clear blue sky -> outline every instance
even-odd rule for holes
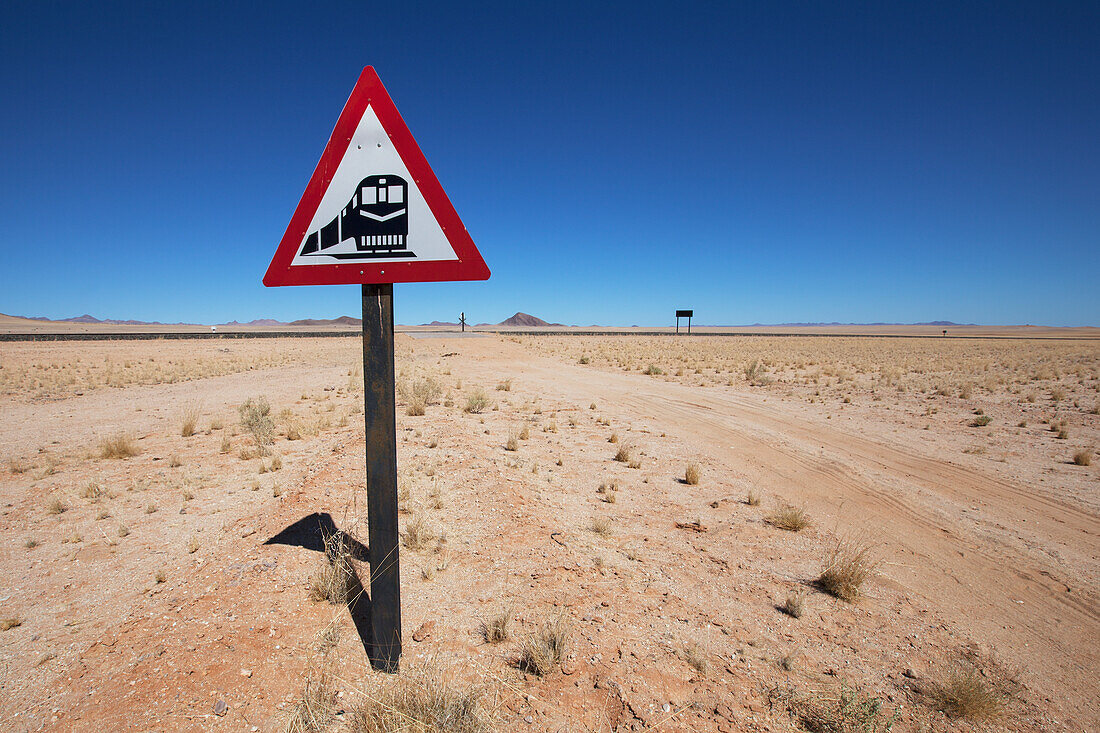
[[[261,278],[361,67],[374,65],[494,274],[489,282],[397,285],[397,321],[454,320],[462,309],[473,322],[496,322],[519,310],[569,324],[667,324],[676,307],[693,307],[701,324],[950,320],[981,323],[1100,324],[1100,3],[620,3],[367,3],[5,3],[0,11],[0,312],[60,318],[88,312],[99,317],[195,322],[358,315],[358,286],[263,288]]]

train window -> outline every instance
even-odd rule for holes
[[[390,186],[388,190],[389,202],[392,203],[403,203],[403,189],[399,186]]]
[[[363,205],[367,205],[376,203],[376,189],[373,187],[363,187],[361,191]]]
[[[387,188],[384,186],[380,186],[377,188],[378,202],[387,202]]]

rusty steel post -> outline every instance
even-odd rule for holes
[[[366,444],[367,497],[371,606],[371,648],[368,655],[374,668],[389,672],[397,672],[401,650],[401,631],[398,516],[396,461],[395,384],[393,314],[393,284],[363,284],[362,289],[363,339],[364,409]]]

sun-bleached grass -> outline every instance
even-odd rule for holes
[[[494,644],[508,640],[511,636],[511,628],[513,612],[510,607],[502,609],[485,620],[481,622],[480,631],[483,638],[487,643]]]
[[[877,572],[880,562],[874,554],[873,546],[859,539],[843,538],[836,540],[828,550],[823,560],[821,572],[815,582],[818,587],[827,593],[847,602],[854,602],[861,596],[863,584]]]
[[[351,733],[489,733],[495,730],[495,717],[485,698],[485,690],[480,686],[462,686],[456,683],[454,674],[442,668],[437,661],[430,659],[405,668],[398,675],[388,675],[379,679],[377,684],[363,691],[358,700],[349,712],[346,732]]]
[[[521,641],[515,665],[520,669],[540,677],[545,676],[553,672],[565,658],[570,648],[571,624],[563,614],[545,622],[533,633]]]
[[[612,522],[608,517],[602,516],[596,516],[592,518],[590,525],[590,530],[597,535],[604,538],[610,537],[613,532],[613,527]]]
[[[687,465],[685,470],[684,483],[688,485],[697,485],[701,478],[701,469],[698,463],[692,462]]]
[[[407,548],[414,551],[425,549],[432,545],[439,537],[438,533],[423,514],[417,514],[407,523],[403,541]]]
[[[239,406],[238,411],[241,426],[252,436],[258,455],[267,455],[270,446],[274,440],[275,423],[271,416],[271,407],[265,395],[249,398]]]
[[[351,564],[351,550],[344,533],[338,532],[324,539],[325,552],[318,567],[309,580],[309,596],[312,601],[317,602],[325,601],[333,605],[343,605],[347,600],[355,572]]]
[[[139,454],[139,450],[132,435],[124,432],[119,432],[101,439],[99,446],[99,456],[103,459],[123,459],[133,457]]]
[[[180,433],[182,437],[191,437],[196,433],[198,421],[200,416],[200,410],[198,406],[194,405],[188,405],[184,410],[181,425]]]
[[[934,706],[950,717],[979,721],[993,718],[999,715],[1005,707],[1007,695],[994,684],[983,677],[975,669],[951,669],[942,678],[931,683],[931,695]]]
[[[1093,459],[1093,451],[1087,449],[1078,451],[1075,453],[1072,460],[1075,465],[1082,466],[1090,466]]]
[[[468,395],[464,410],[466,413],[475,414],[481,414],[490,406],[490,400],[483,390],[479,389]]]
[[[767,517],[767,521],[774,526],[781,529],[794,532],[798,532],[810,526],[812,522],[809,515],[804,508],[785,504],[780,506],[776,509]]]

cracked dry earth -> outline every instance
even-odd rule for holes
[[[414,339],[398,336],[397,370],[408,380],[432,377],[444,388],[422,417],[397,409],[403,528],[416,520],[435,541],[401,554],[405,666],[432,665],[455,684],[476,686],[501,731],[784,731],[806,724],[783,702],[799,696],[822,699],[853,689],[898,715],[894,730],[1094,730],[1100,728],[1097,467],[1064,467],[1037,488],[996,463],[945,452],[943,430],[930,442],[918,427],[855,404],[837,421],[829,408],[749,385],[700,387],[590,366],[505,337]],[[2,519],[0,616],[18,623],[0,633],[0,728],[7,730],[279,730],[317,659],[318,638],[329,627],[341,632],[333,655],[338,705],[350,710],[391,678],[371,670],[347,608],[310,599],[309,580],[324,566],[321,548],[295,532],[327,514],[332,526],[366,542],[359,341],[311,338],[293,360],[162,384],[108,386],[51,397],[4,396],[0,438]],[[948,718],[931,702],[933,685],[960,664],[1001,686],[1007,701],[996,719],[977,723]],[[832,598],[812,584],[837,538],[869,541],[882,564],[855,603]],[[514,665],[518,639],[559,615],[572,627],[569,655],[546,677],[525,674]],[[282,465],[248,455],[252,440],[238,425],[237,406],[256,394],[267,396],[278,428],[274,449]],[[780,530],[766,520],[784,503],[804,508],[813,524],[798,533]],[[140,453],[127,459],[99,458],[99,441],[120,430],[132,435]],[[512,612],[512,639],[486,644],[479,625],[504,609]],[[70,359],[82,346],[56,343],[34,357],[41,363]],[[156,341],[114,344],[122,358],[156,354]],[[481,388],[492,405],[479,415],[464,412],[467,396]],[[800,594],[806,609],[798,620],[778,610],[789,594]],[[198,433],[183,438],[179,422],[189,409],[199,412]],[[692,461],[701,469],[698,485],[681,480]],[[5,361],[19,360],[21,344],[4,344]],[[630,446],[634,463],[613,460],[623,444]],[[1090,415],[1082,428],[1095,437],[1098,423]],[[215,348],[215,342],[194,342],[196,353]]]

